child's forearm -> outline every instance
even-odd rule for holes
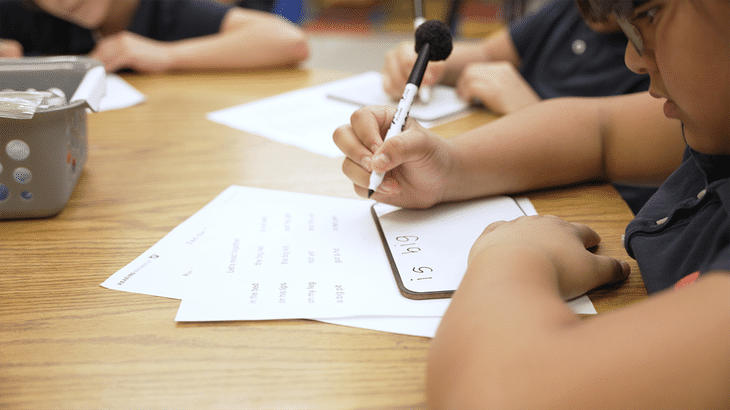
[[[429,404],[437,408],[537,408],[534,394],[539,393],[540,385],[537,381],[548,370],[543,367],[555,358],[550,350],[554,341],[554,329],[569,327],[579,320],[564,304],[555,284],[555,268],[546,258],[517,251],[515,255],[493,258],[486,253],[470,263],[469,270],[456,293],[432,343],[428,366],[427,385]],[[531,390],[522,390],[530,384]],[[540,356],[540,362],[533,359]]]
[[[726,408],[730,404],[727,383],[730,378],[730,292],[730,277],[727,273],[711,275],[686,290],[662,294],[630,307],[581,321],[565,306],[552,280],[554,267],[550,261],[528,252],[514,254],[486,255],[472,263],[443,320],[431,347],[427,378],[428,403],[435,408],[653,408]],[[677,395],[682,390],[693,394]]]
[[[646,93],[614,97],[586,98],[558,98],[540,102],[453,138],[454,165],[449,172],[443,201],[498,194],[523,192],[528,190],[560,186],[589,181],[629,181],[648,184],[658,184],[680,164],[684,146],[680,122],[663,118],[660,104]]]
[[[295,64],[307,58],[309,53],[306,37],[301,30],[276,16],[248,11],[243,14],[239,9],[233,9],[218,34],[184,40],[171,44],[170,51],[173,60],[172,69],[195,69],[218,68],[224,69],[274,67]]]
[[[504,117],[453,138],[454,152],[454,167],[449,173],[444,200],[455,200],[494,194],[513,193],[534,189],[575,183],[589,180],[606,179],[602,166],[602,148],[596,111],[588,108],[585,103],[574,99],[557,99],[543,102]]]

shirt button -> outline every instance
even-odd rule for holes
[[[655,222],[657,226],[658,225],[661,225],[667,222],[668,221],[668,217],[663,217],[665,218],[660,219]]]
[[[571,48],[572,52],[576,55],[580,55],[582,54],[586,51],[587,45],[585,41],[581,39],[577,39],[571,44]]]
[[[706,195],[707,190],[705,189],[704,189],[697,194],[697,199],[701,199],[700,200]]]

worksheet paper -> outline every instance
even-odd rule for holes
[[[403,298],[399,293],[370,215],[371,201],[343,199],[231,186],[136,259],[106,280],[102,286],[112,289],[179,299],[184,298],[177,320],[243,320],[242,316],[235,316],[227,309],[236,307],[236,301],[251,301],[254,296],[258,309],[264,309],[263,296],[268,282],[272,283],[276,305],[282,295],[291,304],[297,289],[305,288],[300,301],[310,305],[310,296],[330,295],[332,301],[354,301],[357,294],[368,296],[362,303],[366,306],[329,311],[318,307],[292,314],[277,308],[280,315],[257,313],[250,317],[281,319],[289,317],[313,318],[330,323],[410,335],[433,337],[449,300],[417,301]],[[273,276],[254,282],[233,275],[247,273],[235,270],[244,262],[255,263],[260,259],[262,264],[267,256],[280,263],[286,258],[289,269],[259,269],[258,274],[265,272]],[[576,313],[595,313],[592,303],[586,296],[568,303]],[[296,254],[306,258],[300,265],[310,265],[310,257],[325,273],[293,268]],[[288,236],[293,241],[296,227],[300,228],[300,237],[285,249],[281,242]],[[303,246],[307,235],[314,246],[295,252],[294,245]],[[323,275],[315,280],[300,281],[301,277],[309,273]],[[224,277],[222,296],[214,278]],[[323,235],[322,242],[314,243],[313,232]],[[349,230],[350,238],[342,239],[343,229],[357,227]],[[289,234],[264,235],[274,233],[289,228]],[[310,231],[310,226],[314,228],[327,227],[331,230]],[[416,315],[407,316],[414,306],[418,306]],[[521,204],[526,210],[532,207],[524,199]],[[356,313],[360,315],[343,318],[338,316]],[[332,231],[334,224],[337,215],[337,231]],[[296,275],[292,282],[285,274]],[[403,307],[402,317],[394,316]],[[237,244],[231,235],[240,237]],[[340,267],[354,265],[352,270]],[[241,232],[231,226],[243,227]],[[266,254],[272,245],[271,254]],[[229,273],[233,261],[233,272]]]
[[[356,200],[278,191],[248,189],[233,197],[218,209],[217,216],[222,223],[210,224],[198,250],[198,258],[177,315],[176,321],[192,321],[342,318],[362,316],[441,317],[450,303],[448,298],[416,301],[402,297],[398,290],[379,234],[370,212],[373,201]]]
[[[335,158],[343,155],[331,139],[336,128],[349,123],[352,113],[358,109],[363,100],[347,102],[330,96],[343,96],[361,89],[382,90],[382,76],[376,72],[369,72],[352,77],[291,92],[209,113],[206,117],[211,121],[297,147],[322,155]],[[423,107],[417,106],[413,112],[414,118],[422,111],[430,116],[443,121],[451,120],[466,113],[465,108],[455,109],[453,105],[444,102],[456,100],[454,88],[439,88],[438,99]],[[424,126],[429,128],[437,124],[435,121],[418,121]],[[376,101],[388,102],[384,92],[380,91],[381,97]],[[367,96],[372,97],[372,90]],[[390,101],[394,107],[397,103]]]

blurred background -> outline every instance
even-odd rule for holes
[[[372,70],[380,71],[385,53],[401,41],[413,39],[414,2],[406,0],[274,0],[272,11],[300,25],[308,33],[312,55],[304,66],[345,71],[354,74]],[[425,19],[440,19],[449,25],[455,40],[477,40],[492,34],[503,25],[502,0],[423,0],[422,6]],[[237,3],[254,8],[262,6],[267,0],[244,0]],[[353,36],[357,38],[359,47],[353,51],[351,44]],[[235,1],[218,0],[229,4]]]

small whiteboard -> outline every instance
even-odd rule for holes
[[[537,214],[527,198],[517,200],[511,197],[501,196],[460,202],[441,204],[428,209],[405,209],[384,204],[377,203],[372,206],[371,211],[380,235],[401,294],[407,298],[416,299],[448,298],[457,289],[466,270],[468,254],[473,244],[489,224],[497,221],[512,220],[525,215]]]

